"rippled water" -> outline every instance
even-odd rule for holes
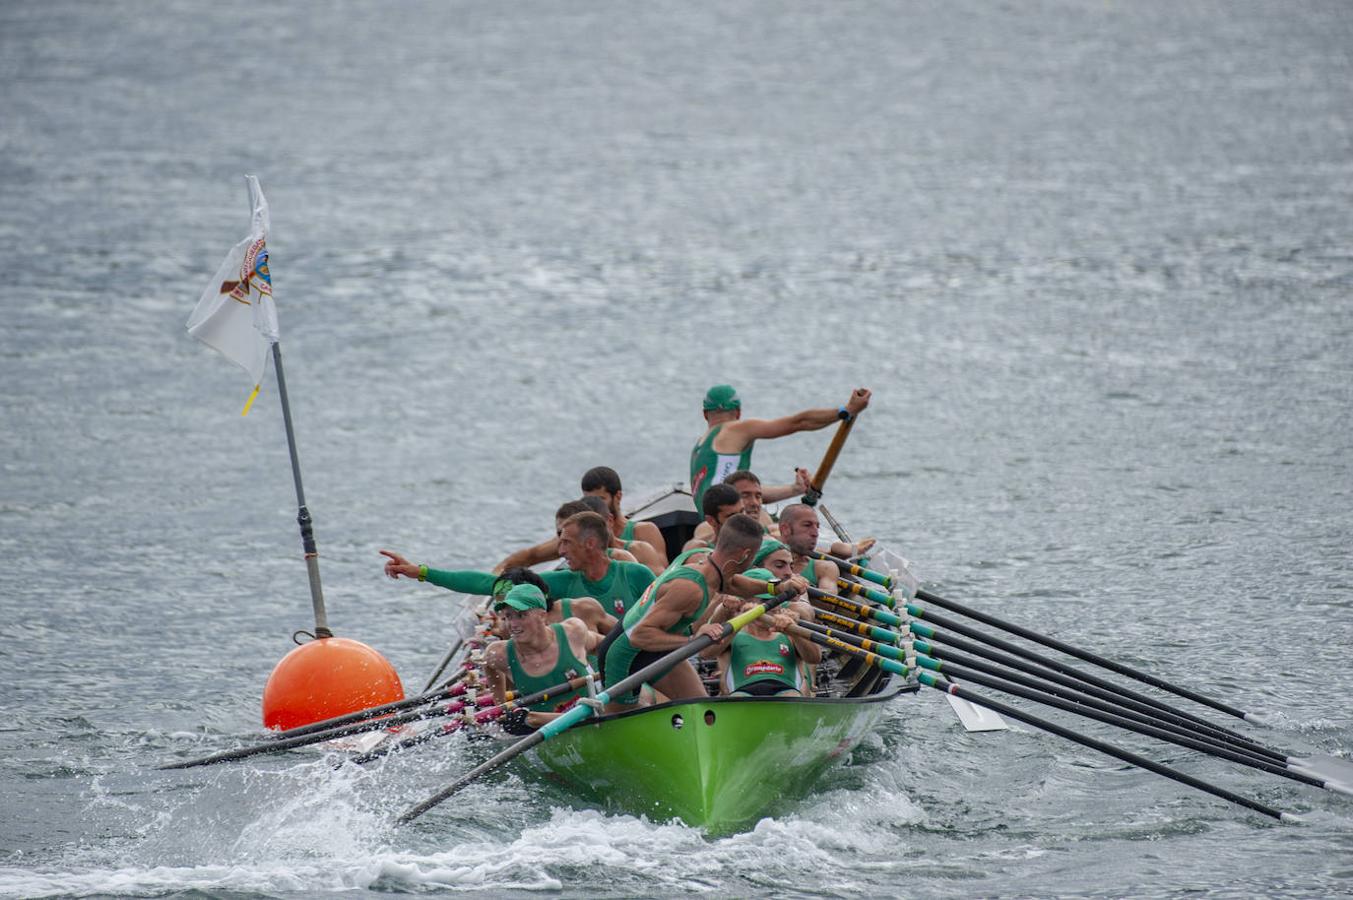
[[[681,479],[708,383],[736,383],[754,416],[839,403],[856,383],[877,392],[829,483],[828,502],[849,528],[896,544],[937,590],[1276,717],[1262,739],[1291,750],[1352,754],[1353,294],[1352,16],[1346,3],[717,4],[301,5],[265,10],[162,2],[0,5],[0,253],[5,326],[0,335],[0,680],[7,688],[0,742],[0,894],[297,896],[326,890],[567,895],[1326,895],[1353,890],[1353,807],[1343,798],[1130,736],[1112,740],[1306,819],[1285,827],[1030,729],[969,736],[930,694],[897,703],[882,728],[810,797],[732,838],[577,808],[554,789],[510,776],[472,787],[457,806],[400,830],[390,820],[483,755],[458,743],[353,775],[304,756],[171,774],[152,771],[162,760],[255,739],[261,684],[310,612],[283,433],[271,384],[244,420],[245,377],[184,335],[184,320],[220,258],[248,227],[242,173],[258,173],[273,207],[273,269],[300,450],[334,628],[380,648],[416,688],[442,655],[455,611],[437,591],[380,577],[378,547],[449,565],[484,565],[541,534],[586,467],[615,464],[633,496]],[[821,457],[825,432],[758,448],[756,468],[776,479]]]

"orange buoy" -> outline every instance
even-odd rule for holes
[[[276,730],[285,730],[387,703],[405,699],[402,684],[394,668],[379,652],[360,642],[346,638],[330,637],[311,641],[294,649],[281,659],[270,675],[263,694],[262,713],[265,727]]]

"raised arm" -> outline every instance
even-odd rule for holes
[[[811,476],[806,469],[796,467],[794,484],[762,486],[762,499],[764,503],[773,503],[806,493],[810,485]]]
[[[715,441],[714,449],[719,452],[733,452],[744,448],[753,441],[773,439],[804,431],[820,430],[839,420],[842,408],[850,417],[858,416],[868,405],[871,395],[869,389],[859,388],[853,392],[844,407],[828,409],[812,409],[776,419],[740,419],[727,423]],[[735,437],[741,445],[731,449]]]
[[[497,564],[492,570],[495,574],[499,574],[509,568],[517,566],[528,567],[560,558],[557,538],[551,538],[536,545],[514,551]]]

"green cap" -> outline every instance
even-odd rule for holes
[[[767,538],[763,540],[761,545],[753,559],[753,565],[760,566],[768,556],[777,551],[783,549],[787,549],[787,545],[776,539]]]
[[[728,411],[741,409],[741,401],[733,387],[726,384],[720,384],[710,388],[704,397],[703,406],[703,411]]]
[[[506,606],[523,612],[533,609],[546,610],[546,601],[544,595],[537,586],[527,583],[516,585],[494,604],[494,609],[498,610]]]
[[[746,577],[755,580],[773,582],[777,579],[770,571],[763,568],[751,568],[742,573]],[[774,599],[775,595],[771,593],[762,594],[756,595],[756,599]]]

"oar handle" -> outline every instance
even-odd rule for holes
[[[825,482],[830,474],[853,426],[855,421],[855,415],[840,422],[840,423],[822,460],[810,481],[809,488],[802,497],[802,501],[810,506],[814,505],[821,498]]]
[[[890,590],[894,587],[893,579],[887,575],[865,567],[860,566],[845,559],[832,555],[813,550],[807,554],[810,558],[834,563],[843,574],[848,574],[868,580]]]
[[[903,663],[853,645],[837,638],[821,634],[798,625],[791,625],[790,633],[803,637],[816,643],[857,657],[864,661],[866,665],[879,668],[905,677],[909,671],[908,667]]]

